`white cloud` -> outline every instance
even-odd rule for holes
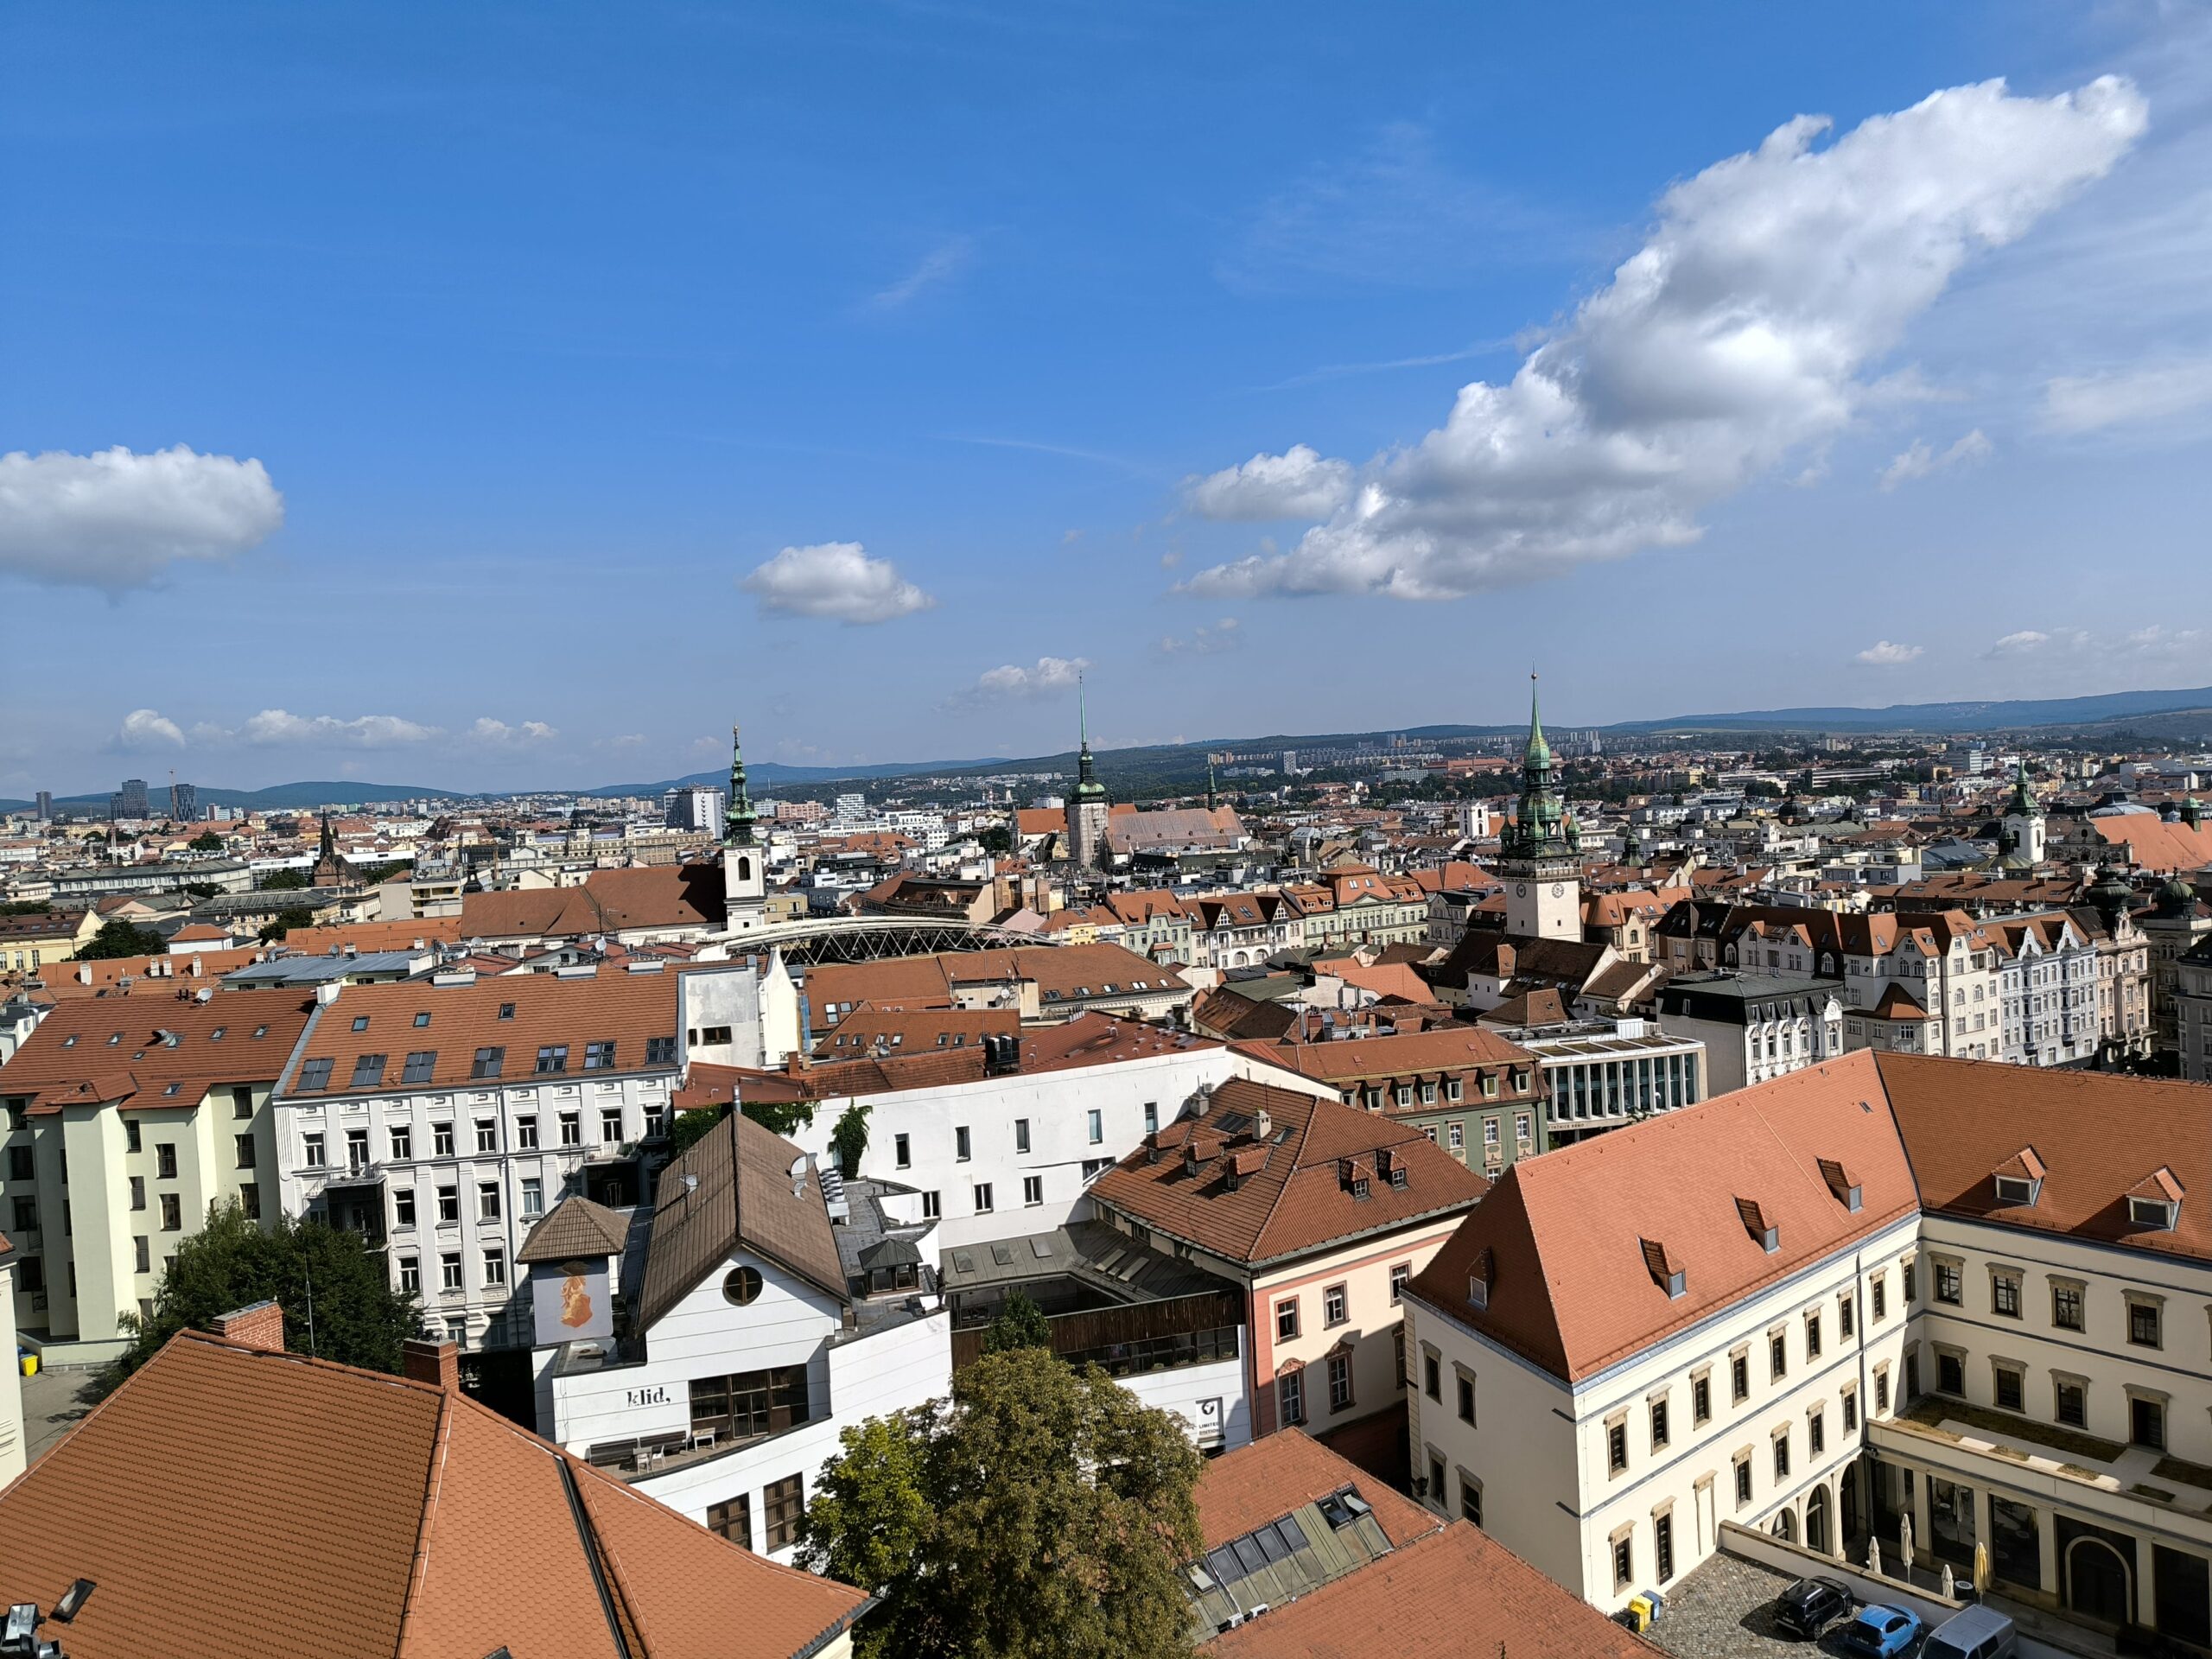
[[[754,594],[764,612],[836,620],[853,625],[880,623],[934,607],[938,601],[916,585],[902,579],[892,562],[868,557],[860,543],[842,542],[786,547],[740,581],[739,587]]]
[[[2050,661],[2088,661],[2120,665],[2154,666],[2196,664],[2205,659],[2212,642],[2202,630],[2153,624],[2114,633],[2071,626],[2046,631],[2030,629],[2010,633],[1995,641],[1985,655],[1997,658],[2032,657]]]
[[[2003,636],[1992,645],[1989,654],[1995,656],[2025,655],[2040,650],[2051,643],[2052,636],[2046,632],[2035,630],[2022,630]]]
[[[867,308],[881,313],[899,310],[929,290],[954,282],[974,264],[977,249],[973,237],[959,235],[946,238],[924,256],[910,272],[868,298]]]
[[[375,748],[398,747],[432,741],[443,735],[442,729],[387,715],[369,715],[345,720],[326,715],[306,717],[277,708],[261,711],[248,719],[237,734],[245,743],[259,747],[295,747],[315,746]]]
[[[163,748],[183,748],[187,742],[183,733],[175,721],[150,709],[140,709],[128,713],[110,747],[124,752],[142,752]]]
[[[1854,660],[1861,665],[1881,667],[1902,666],[1923,656],[1924,648],[1920,645],[1892,642],[1884,639],[1856,654]]]
[[[1194,628],[1188,637],[1166,636],[1157,642],[1154,650],[1160,656],[1223,654],[1240,649],[1244,640],[1239,621],[1232,617],[1224,617],[1211,627],[1203,625]]]
[[[548,723],[537,721],[526,721],[512,726],[492,717],[479,717],[469,729],[467,735],[476,741],[496,746],[527,745],[550,741],[558,735],[556,729]]]
[[[0,454],[0,569],[48,582],[85,585],[115,592],[153,582],[175,561],[218,561],[259,543],[283,524],[283,502],[260,461],[199,454],[181,444],[166,450],[139,454],[120,446],[85,456],[60,451]]]
[[[954,706],[1014,701],[1032,701],[1059,695],[1077,688],[1082,672],[1090,665],[1086,658],[1041,656],[1033,667],[1007,664],[983,672],[975,684],[951,700]]]
[[[1905,451],[1897,455],[1880,475],[1880,487],[1885,492],[1894,490],[1900,483],[1928,477],[1937,472],[1986,459],[1993,452],[1994,445],[1978,427],[1971,430],[1940,453],[1924,439],[1916,439]]]
[[[2212,404],[2212,358],[2151,368],[2084,377],[2055,378],[2047,385],[2041,424],[2048,430],[2063,434],[2077,434],[2122,424],[2171,420]]]
[[[2109,77],[2049,99],[2011,97],[2001,80],[1943,91],[1897,114],[1873,117],[1823,149],[1814,143],[1830,124],[1806,116],[1665,193],[1648,240],[1503,385],[1478,381],[1463,388],[1444,427],[1367,463],[1346,501],[1281,556],[1254,556],[1202,572],[1183,586],[1204,595],[1377,592],[1409,600],[1448,598],[1698,537],[1700,512],[1843,430],[1872,390],[1867,378],[1974,255],[2014,241],[2068,197],[2108,171],[2145,130],[2145,103],[2130,82]]]
[[[1308,445],[1298,444],[1279,456],[1261,453],[1245,462],[1206,476],[1186,479],[1184,487],[1187,505],[1200,516],[1212,519],[1259,521],[1322,518],[1336,511],[1345,500],[1353,483],[1354,469],[1345,461],[1325,459]]]

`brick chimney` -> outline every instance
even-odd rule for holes
[[[285,1349],[283,1312],[277,1301],[266,1300],[241,1309],[216,1316],[209,1326],[214,1335],[226,1340],[258,1351],[282,1352]]]
[[[410,1338],[404,1343],[404,1374],[410,1379],[435,1385],[449,1392],[459,1390],[458,1346],[450,1340]]]

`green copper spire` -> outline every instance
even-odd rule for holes
[[[751,803],[737,725],[733,723],[733,753],[723,844],[730,846],[748,846],[753,844],[756,814]]]
[[[1087,735],[1087,704],[1082,675],[1078,675],[1078,697],[1080,745],[1078,760],[1078,779],[1076,793],[1078,799],[1092,799],[1103,798],[1105,791],[1096,778],[1094,762]]]
[[[1531,671],[1531,717],[1529,735],[1526,753],[1526,759],[1529,765],[1549,767],[1552,757],[1541,723],[1538,702],[1538,676]]]
[[[2017,762],[2015,787],[2009,809],[2013,815],[2022,817],[2035,817],[2040,814],[2041,808],[2029,788],[2024,756]]]

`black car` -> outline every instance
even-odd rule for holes
[[[1806,1578],[1794,1581],[1775,1601],[1774,1621],[1782,1630],[1800,1639],[1814,1639],[1830,1622],[1852,1611],[1853,1599],[1847,1585],[1830,1578]]]

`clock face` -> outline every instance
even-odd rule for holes
[[[1527,888],[1525,884],[1516,884],[1515,889],[1516,897],[1524,899],[1527,895]]]
[[[1555,898],[1564,897],[1564,884],[1554,883],[1551,889],[1551,895]]]

